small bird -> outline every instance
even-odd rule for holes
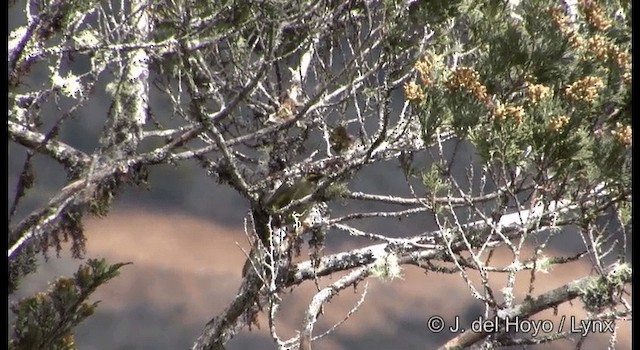
[[[265,203],[265,209],[271,212],[275,212],[287,206],[291,203],[313,194],[317,189],[318,184],[323,175],[315,173],[310,173],[304,175],[291,185],[286,182],[279,186],[273,194],[269,197]],[[287,213],[281,220],[281,224],[290,224],[297,221],[303,221],[310,211],[313,206],[314,202],[309,202],[292,208],[292,213]],[[258,253],[259,242],[256,242],[252,248],[249,257],[245,263],[242,270],[242,277],[244,277],[250,268],[256,264],[260,264],[259,260],[256,256]],[[267,237],[260,237],[263,245],[268,247],[270,239]]]
[[[313,173],[304,175],[294,183],[290,185],[285,182],[270,196],[266,203],[266,207],[272,211],[276,211],[287,206],[292,202],[303,198],[314,193],[317,187],[319,180],[323,177],[321,174]],[[302,214],[299,210],[293,210],[299,214]]]
[[[285,122],[289,120],[295,116],[297,108],[303,105],[300,101],[302,90],[299,82],[293,81],[289,89],[284,93],[280,97],[279,102],[279,106],[275,113],[271,114],[268,119],[269,122],[276,123],[280,123]]]
[[[338,154],[341,154],[348,150],[352,144],[354,139],[352,135],[349,134],[344,125],[339,125],[332,129],[329,136],[329,140],[331,145],[331,149]]]

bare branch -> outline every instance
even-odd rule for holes
[[[87,166],[91,160],[89,156],[82,152],[62,142],[55,140],[47,140],[45,136],[40,133],[32,131],[25,127],[10,120],[8,122],[8,130],[11,140],[26,147],[47,155],[61,163],[66,167],[71,169],[76,168],[82,168]]]
[[[507,317],[511,319],[526,319],[542,311],[552,308],[581,296],[585,295],[586,291],[593,283],[597,283],[603,276],[587,276],[577,280],[568,283],[555,289],[526,300],[509,310],[504,310],[504,316],[497,315],[503,319]],[[468,330],[460,335],[452,339],[439,349],[445,349],[464,348],[472,345],[480,341],[490,335],[490,333],[484,332],[477,332]],[[626,283],[631,283],[631,274],[624,276],[621,282]],[[613,273],[616,268],[610,267],[607,273]]]
[[[365,266],[356,270],[341,278],[329,286],[323,289],[314,296],[305,314],[300,333],[299,349],[304,350],[311,350],[311,345],[313,328],[316,322],[321,309],[322,305],[328,302],[342,290],[363,280],[371,273],[371,266]]]

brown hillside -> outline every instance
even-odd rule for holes
[[[121,276],[98,291],[95,296],[102,301],[98,314],[110,315],[102,319],[89,319],[78,333],[81,349],[143,348],[188,348],[209,318],[221,311],[233,297],[240,283],[240,271],[245,258],[240,246],[247,248],[248,244],[239,224],[238,230],[230,230],[203,220],[177,214],[140,212],[116,212],[106,218],[88,220],[86,226],[88,237],[88,257],[106,257],[110,262],[129,261],[135,264],[124,267]],[[335,332],[318,341],[315,349],[351,349],[358,348],[381,349],[393,346],[400,348],[431,348],[444,343],[452,335],[429,333],[426,328],[426,320],[432,315],[440,315],[450,323],[458,314],[463,326],[483,312],[482,305],[474,301],[466,285],[459,275],[426,275],[416,267],[405,268],[404,279],[387,282],[370,279],[365,302],[359,310]],[[314,284],[308,283],[286,296],[279,318],[281,337],[291,337],[301,322],[303,311],[316,290]],[[340,322],[361,296],[366,287],[363,283],[354,291],[347,291],[332,301],[326,308],[315,333],[320,334],[333,324]],[[538,275],[536,294],[554,288],[575,277],[588,273],[588,264],[582,262],[560,267],[545,275]],[[26,280],[23,292],[31,292],[43,288],[45,279],[74,271],[68,259],[53,259],[40,273]],[[260,330],[245,331],[232,341],[230,348],[276,348],[268,337],[267,323],[263,317]],[[561,305],[557,317],[548,312],[538,317],[556,320],[563,315],[584,317],[580,302],[576,300],[572,305]],[[630,322],[620,323],[617,349],[630,349]],[[586,349],[606,348],[608,334],[588,338]],[[576,345],[566,341],[553,346],[542,346],[538,348],[560,349]],[[508,263],[508,255],[501,251],[492,261]],[[495,282],[504,281],[504,276],[495,276]],[[518,285],[521,296],[527,285]],[[332,280],[326,279],[320,282],[325,285]]]

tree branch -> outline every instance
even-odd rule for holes
[[[49,156],[65,166],[67,169],[80,168],[87,166],[91,160],[89,156],[71,146],[59,141],[50,139],[48,141],[45,136],[38,132],[34,132],[23,126],[8,119],[8,128],[9,136],[11,140],[30,149]]]
[[[552,308],[581,296],[585,295],[588,288],[602,279],[601,275],[587,276],[569,283],[565,285],[539,295],[537,297],[528,299],[509,310],[505,310],[506,317],[513,319],[526,319],[542,311]],[[444,350],[447,349],[459,349],[468,347],[484,339],[488,336],[496,333],[482,332],[478,332],[470,329],[451,340],[438,349]],[[623,284],[630,283],[633,276],[629,273],[621,276]],[[610,267],[606,274],[615,273],[615,267]],[[503,320],[506,318],[498,316]],[[500,332],[504,332],[503,328]]]
[[[300,332],[299,349],[302,350],[312,350],[311,344],[313,328],[323,305],[329,301],[342,290],[350,286],[358,283],[368,277],[371,273],[371,266],[367,265],[353,271],[327,287],[315,294],[304,316]]]

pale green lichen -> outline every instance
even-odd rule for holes
[[[552,262],[548,257],[544,256],[543,256],[536,260],[536,272],[547,273],[549,273],[552,268],[554,264]]]
[[[8,43],[8,47],[9,51],[13,51],[17,47],[24,36],[27,32],[27,27],[25,26],[21,26],[12,31],[9,35]]]
[[[379,258],[375,261],[374,265],[371,269],[371,274],[376,277],[382,280],[392,280],[396,278],[402,278],[402,269],[399,263],[397,255],[393,253],[390,253],[386,255]]]
[[[77,46],[83,48],[92,48],[98,46],[100,43],[98,32],[92,29],[88,29],[80,32],[76,34],[73,38],[74,41]]]
[[[63,95],[72,98],[78,98],[82,95],[83,87],[80,78],[70,73],[63,77],[54,68],[52,71],[52,76],[51,80],[54,88],[60,89]]]

